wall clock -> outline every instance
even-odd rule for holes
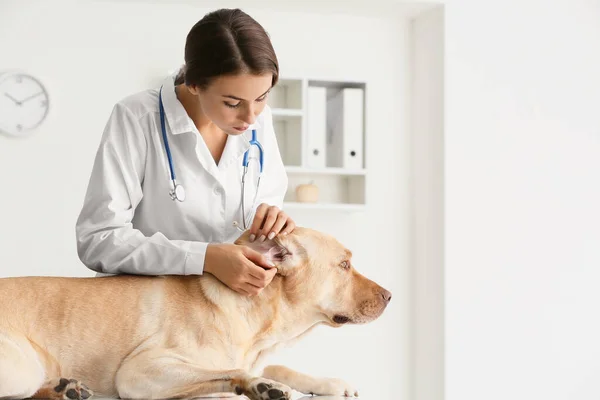
[[[24,72],[13,71],[9,72],[0,73],[0,133],[16,137],[29,135],[39,127],[48,115],[49,107],[49,97],[46,89],[39,79]]]

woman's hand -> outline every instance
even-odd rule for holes
[[[208,244],[205,257],[204,271],[210,273],[234,291],[247,296],[253,296],[258,294],[270,283],[277,272],[277,268],[271,263],[260,253],[246,246],[231,244]]]
[[[287,235],[293,231],[295,227],[294,221],[286,214],[277,207],[262,203],[258,207],[252,224],[249,231],[250,233],[249,240],[252,242],[257,239],[262,242],[267,238],[272,239],[279,234]]]

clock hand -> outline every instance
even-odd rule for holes
[[[14,98],[9,94],[5,92],[5,96],[12,100],[16,104],[19,106],[23,105],[21,104],[23,103],[19,101]]]
[[[22,104],[29,100],[34,98],[38,96],[44,92],[42,91],[43,92],[39,92],[24,99],[20,101],[20,104]]]

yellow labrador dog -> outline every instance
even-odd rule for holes
[[[42,398],[76,400],[87,399],[93,394],[128,399],[194,398],[216,393],[242,394],[253,400],[289,400],[293,389],[306,394],[357,396],[355,390],[342,380],[310,377],[281,366],[268,366],[258,376],[250,373],[264,356],[283,344],[288,344],[321,323],[336,327],[349,323],[366,323],[379,317],[391,299],[391,293],[361,275],[351,266],[351,252],[330,236],[300,226],[290,235],[260,242],[249,243],[245,232],[236,242],[257,249],[275,263],[279,271],[271,283],[257,296],[247,297],[235,293],[211,275],[154,277],[124,276],[92,278],[29,277],[0,279],[0,398]]]

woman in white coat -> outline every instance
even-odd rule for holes
[[[210,273],[234,290],[245,295],[255,295],[268,285],[276,272],[262,255],[245,246],[233,245],[233,240],[240,235],[239,227],[247,227],[255,241],[291,232],[295,224],[281,209],[288,181],[275,136],[270,109],[266,104],[269,91],[277,83],[279,71],[277,58],[267,33],[254,19],[239,10],[222,9],[205,15],[188,33],[185,48],[185,64],[178,76],[167,78],[160,87],[131,95],[116,104],[106,126],[96,156],[83,206],[76,225],[77,247],[80,259],[89,268],[101,274],[176,275],[196,275]],[[264,152],[263,171],[258,185],[258,148],[249,144],[253,128]],[[177,184],[185,188],[184,202],[172,198],[173,183],[168,153]],[[244,152],[250,148],[251,161],[244,187],[244,201],[242,205],[242,181]],[[161,127],[161,108],[167,139],[165,144]]]

